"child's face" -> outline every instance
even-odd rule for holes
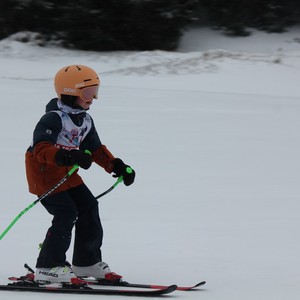
[[[80,98],[80,96],[78,96],[76,102],[74,103],[78,106],[79,106],[85,110],[91,109],[90,108],[91,104],[92,106],[93,100],[94,99],[92,99],[88,101],[86,101]]]
[[[78,97],[77,96],[76,105],[77,105],[86,110],[88,110],[92,104],[93,103],[93,99],[98,97],[98,93],[99,85],[92,85],[94,86],[90,86],[82,88]]]

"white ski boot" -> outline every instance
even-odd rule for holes
[[[112,281],[120,281],[122,278],[122,276],[115,273],[111,271],[107,263],[103,262],[99,262],[95,264],[90,266],[83,267],[75,266],[73,264],[72,268],[76,276],[80,278],[94,277],[96,279]]]
[[[76,276],[70,267],[66,266],[62,267],[44,268],[38,268],[36,269],[34,281],[38,282],[39,283],[72,283],[72,279],[76,279]]]

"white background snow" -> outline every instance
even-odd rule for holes
[[[51,47],[44,48],[7,39],[0,42],[1,140],[0,170],[1,190],[0,231],[2,232],[17,214],[37,198],[27,191],[24,164],[24,154],[31,141],[34,126],[42,115],[46,104],[54,96],[53,77],[58,69],[69,64],[86,64],[100,73],[102,83],[99,101],[95,101],[90,112],[94,119],[102,141],[115,154],[133,167],[137,174],[135,184],[127,188],[121,183],[114,191],[100,199],[100,211],[105,232],[103,251],[104,260],[128,281],[144,283],[190,285],[206,279],[207,283],[202,290],[186,293],[177,291],[170,297],[176,299],[227,300],[300,299],[300,216],[300,28],[295,27],[285,34],[269,34],[258,32],[247,38],[228,38],[212,30],[192,29],[183,38],[178,52],[151,51],[147,52],[110,52],[104,53],[73,51]],[[24,215],[0,242],[0,283],[6,283],[8,276],[24,274],[24,261],[34,268],[39,245],[52,219],[39,203]],[[96,165],[87,171],[79,171],[94,194],[99,195],[116,181]],[[40,294],[10,292],[0,292],[0,299],[40,299]],[[84,299],[79,295],[55,295],[55,299]],[[70,261],[73,252],[71,248],[67,255]],[[53,295],[47,294],[44,299],[52,299]]]

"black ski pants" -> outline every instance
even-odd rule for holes
[[[66,258],[66,253],[70,246],[73,226],[75,225],[75,235],[73,257],[72,264],[78,266],[90,266],[102,260],[101,253],[101,249],[103,235],[103,231],[99,215],[98,202],[84,183],[80,186],[58,193],[49,196],[41,201],[46,210],[53,216],[52,225],[48,230],[39,255],[36,266],[38,268],[50,268],[58,266],[65,266]]]

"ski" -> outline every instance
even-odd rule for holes
[[[82,280],[85,284],[89,285],[108,286],[124,287],[133,288],[154,289],[164,289],[168,287],[167,285],[148,284],[132,283],[124,281],[117,281],[99,280],[95,280],[87,278],[82,278]],[[30,282],[34,281],[34,275],[33,273],[29,273],[24,276],[18,277],[9,277],[9,280],[14,281],[25,281]],[[198,288],[206,284],[206,281],[202,281],[192,286],[177,286],[176,290],[181,291],[190,291],[190,290]]]
[[[162,289],[167,288],[167,285],[147,284],[132,283],[124,281],[115,282],[111,282],[106,280],[91,280],[87,278],[82,278],[86,283],[90,285],[109,286],[127,287],[134,288],[155,289]],[[192,286],[177,286],[176,290],[183,291],[187,291],[198,288],[206,284],[206,281],[202,281]]]
[[[148,292],[154,292],[154,294],[160,294],[171,293],[170,289],[174,288],[176,286],[175,290],[182,291],[189,291],[200,287],[207,283],[206,281],[202,281],[194,285],[188,286],[166,285],[150,284],[146,284],[134,283],[123,281],[111,281],[102,279],[98,280],[90,278],[78,278],[75,287],[81,284],[87,287],[89,285],[94,285],[98,287],[118,287],[144,289]],[[9,285],[28,285],[32,286],[33,285],[38,285],[34,281],[34,270],[29,267],[28,264],[24,264],[24,267],[29,271],[26,275],[18,277],[9,277],[9,281],[10,280],[15,282]],[[145,292],[140,290],[135,291],[138,292]],[[88,289],[92,289],[89,286]],[[162,293],[161,291],[166,291]]]
[[[74,285],[74,284],[58,286],[56,285],[42,285],[34,284],[31,282],[21,281],[17,281],[19,282],[10,283],[6,285],[0,285],[0,290],[5,291],[25,291],[29,292],[50,293],[88,294],[99,295],[109,295],[132,296],[139,296],[146,297],[144,296],[155,297],[160,296],[171,293],[176,290],[177,286],[175,285],[171,285],[165,288],[152,290],[139,290],[107,288],[92,288],[86,285]]]

